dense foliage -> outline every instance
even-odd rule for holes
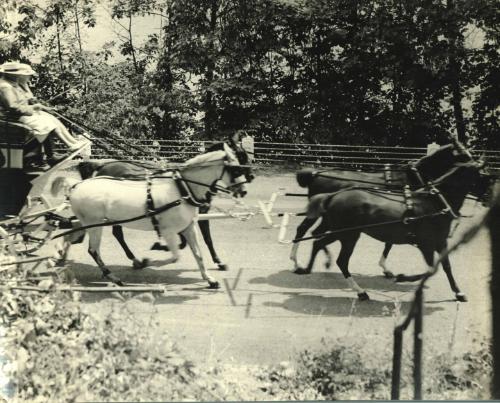
[[[373,341],[344,339],[325,340],[323,350],[305,351],[293,362],[284,362],[272,367],[262,366],[252,367],[193,362],[172,340],[155,318],[157,314],[138,316],[131,307],[140,301],[149,305],[155,299],[149,294],[140,294],[134,297],[121,293],[118,299],[107,298],[100,301],[100,312],[85,309],[77,292],[67,293],[57,290],[65,276],[41,279],[37,284],[39,292],[15,289],[33,282],[33,269],[14,265],[0,272],[0,329],[1,335],[0,352],[1,396],[15,402],[138,401],[229,401],[389,399],[391,380],[391,344],[387,343],[384,352],[373,348]],[[490,399],[488,383],[492,369],[491,344],[477,340],[477,349],[460,355],[433,352],[431,342],[425,363],[424,396],[428,399]],[[404,354],[402,398],[412,399],[411,354]],[[11,256],[0,251],[0,263],[11,261]]]
[[[499,37],[500,8],[496,0],[354,0],[107,0],[40,0],[22,1],[10,0],[0,7],[10,11],[0,20],[0,62],[16,57],[33,62],[39,54],[37,91],[45,100],[65,92],[52,100],[73,116],[85,119],[89,125],[112,130],[128,137],[183,138],[219,138],[238,129],[245,129],[259,140],[322,142],[352,144],[423,145],[432,140],[443,141],[448,135],[457,133],[460,138],[491,147],[500,147],[499,106]],[[82,38],[99,24],[98,11],[104,7],[121,28],[116,36],[110,31],[110,40],[101,50],[90,52]],[[141,42],[133,24],[140,16],[160,18],[162,29]]]

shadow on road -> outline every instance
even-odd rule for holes
[[[281,303],[273,302],[265,302],[264,306],[281,308],[296,313],[319,316],[324,316],[347,317],[351,316],[358,317],[389,317],[393,314],[395,307],[394,303],[387,301],[377,301],[373,300],[360,302],[354,295],[353,298],[345,297],[328,297],[298,294],[294,295],[290,294],[291,296]],[[401,301],[401,305],[400,310],[402,315],[406,315],[411,305],[411,301]],[[445,308],[425,306],[425,315],[430,315],[437,311],[441,311]]]
[[[146,284],[166,284],[187,285],[199,283],[205,285],[206,281],[202,280],[199,270],[182,270],[170,268],[160,269],[145,268],[140,270],[134,270],[129,267],[110,265],[108,267],[114,275],[120,278],[123,283]],[[98,282],[103,281],[101,271],[97,266],[72,262],[70,265],[75,275],[76,280],[81,283]],[[184,277],[185,273],[189,273],[189,277]]]
[[[350,289],[348,283],[341,273],[328,273],[322,272],[305,275],[298,275],[288,270],[284,270],[270,275],[266,277],[255,277],[248,282],[251,284],[266,284],[277,287],[300,289]],[[381,276],[352,275],[357,283],[369,293],[370,289],[382,291],[406,292],[415,290],[415,285],[406,283],[397,283],[380,275]]]

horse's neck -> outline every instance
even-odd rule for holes
[[[448,203],[455,213],[458,213],[462,206],[469,191],[461,179],[460,175],[458,175],[445,182],[437,186],[438,190]]]
[[[209,192],[211,185],[219,179],[221,173],[219,169],[214,169],[214,165],[210,167],[199,168],[195,167],[188,167],[181,170],[181,175],[187,185],[195,198],[199,201],[203,201],[207,200],[207,192]]]

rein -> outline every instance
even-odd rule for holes
[[[397,220],[386,221],[384,222],[372,224],[362,225],[350,227],[332,231],[327,231],[323,233],[309,236],[307,237],[293,239],[291,242],[296,243],[308,240],[322,238],[334,234],[352,231],[368,228],[371,228],[395,224],[402,223],[406,225],[412,223],[410,222],[424,219],[448,214],[449,212],[446,208],[438,212],[414,217],[407,217]]]

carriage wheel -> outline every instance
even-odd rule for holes
[[[7,230],[14,245],[17,253],[24,255],[29,255],[34,253],[44,246],[51,237],[53,232],[57,228],[56,223],[46,219],[45,212],[53,207],[43,195],[37,197],[28,197],[27,201],[20,213],[15,223],[11,224],[9,229]]]

